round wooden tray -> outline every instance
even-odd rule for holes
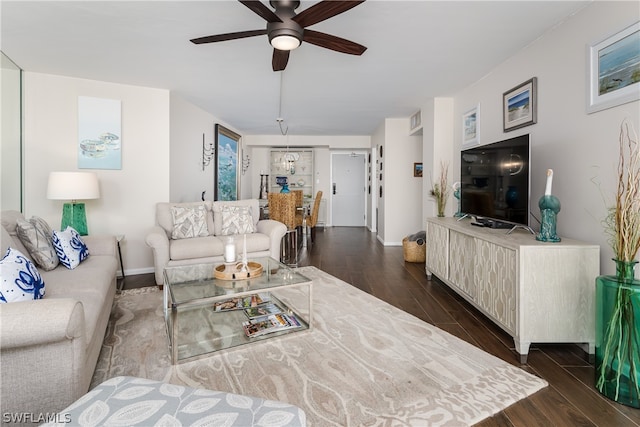
[[[237,280],[253,278],[260,276],[263,272],[263,268],[261,264],[249,261],[247,264],[247,270],[249,271],[241,272],[242,264],[241,262],[229,264],[222,264],[215,267],[214,272],[214,278],[222,280]]]

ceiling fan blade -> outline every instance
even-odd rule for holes
[[[324,0],[302,11],[293,18],[294,21],[304,28],[320,22],[344,12],[364,2],[366,0],[352,1],[344,1]]]
[[[246,31],[230,33],[215,35],[208,36],[192,39],[190,41],[195,44],[200,44],[216,42],[238,39],[268,34],[265,28],[264,30],[258,30]]]
[[[260,1],[250,0],[239,0],[240,4],[241,3],[268,22],[283,22],[273,11],[266,6]]]
[[[288,62],[290,51],[286,51],[274,49],[273,53],[272,62],[273,71],[282,71],[285,69]]]
[[[354,55],[361,55],[365,52],[367,48],[359,44],[339,37],[316,31],[305,29],[303,37],[304,42],[310,43],[318,46],[339,52]]]

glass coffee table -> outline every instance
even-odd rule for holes
[[[187,361],[217,351],[262,340],[311,329],[312,320],[312,280],[298,273],[273,258],[256,258],[248,261],[262,265],[263,273],[259,276],[247,279],[227,280],[216,278],[213,270],[222,263],[214,263],[167,267],[164,271],[164,312],[172,364]]]

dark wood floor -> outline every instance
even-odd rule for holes
[[[640,426],[640,410],[617,404],[600,395],[594,388],[594,368],[585,352],[575,344],[532,345],[527,364],[520,364],[515,352],[513,340],[478,311],[438,280],[428,281],[422,263],[404,263],[402,247],[385,247],[377,241],[375,234],[359,227],[334,227],[317,230],[315,244],[302,252],[300,266],[313,265],[349,283],[506,361],[548,381],[548,387],[482,422],[478,426]],[[153,274],[126,277],[124,289],[155,285]]]

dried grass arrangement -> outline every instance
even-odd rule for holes
[[[620,150],[618,166],[618,178],[615,205],[609,209],[604,225],[615,256],[616,276],[601,276],[596,279],[597,302],[596,335],[596,387],[601,393],[617,402],[640,409],[640,282],[634,278],[635,274],[634,269],[637,263],[635,259],[640,248],[640,149],[637,136],[631,124],[625,120],[621,125],[619,139]]]
[[[635,259],[640,248],[640,148],[638,144],[638,138],[632,125],[626,120],[621,124],[619,140],[619,146],[620,150],[618,166],[618,179],[615,206],[611,207],[605,220],[605,229],[610,238],[610,244],[615,255],[616,260],[629,262]]]
[[[437,204],[438,217],[444,217],[447,200],[450,194],[451,188],[448,183],[448,163],[440,161],[440,173],[437,182],[433,184],[431,194],[435,197]]]

